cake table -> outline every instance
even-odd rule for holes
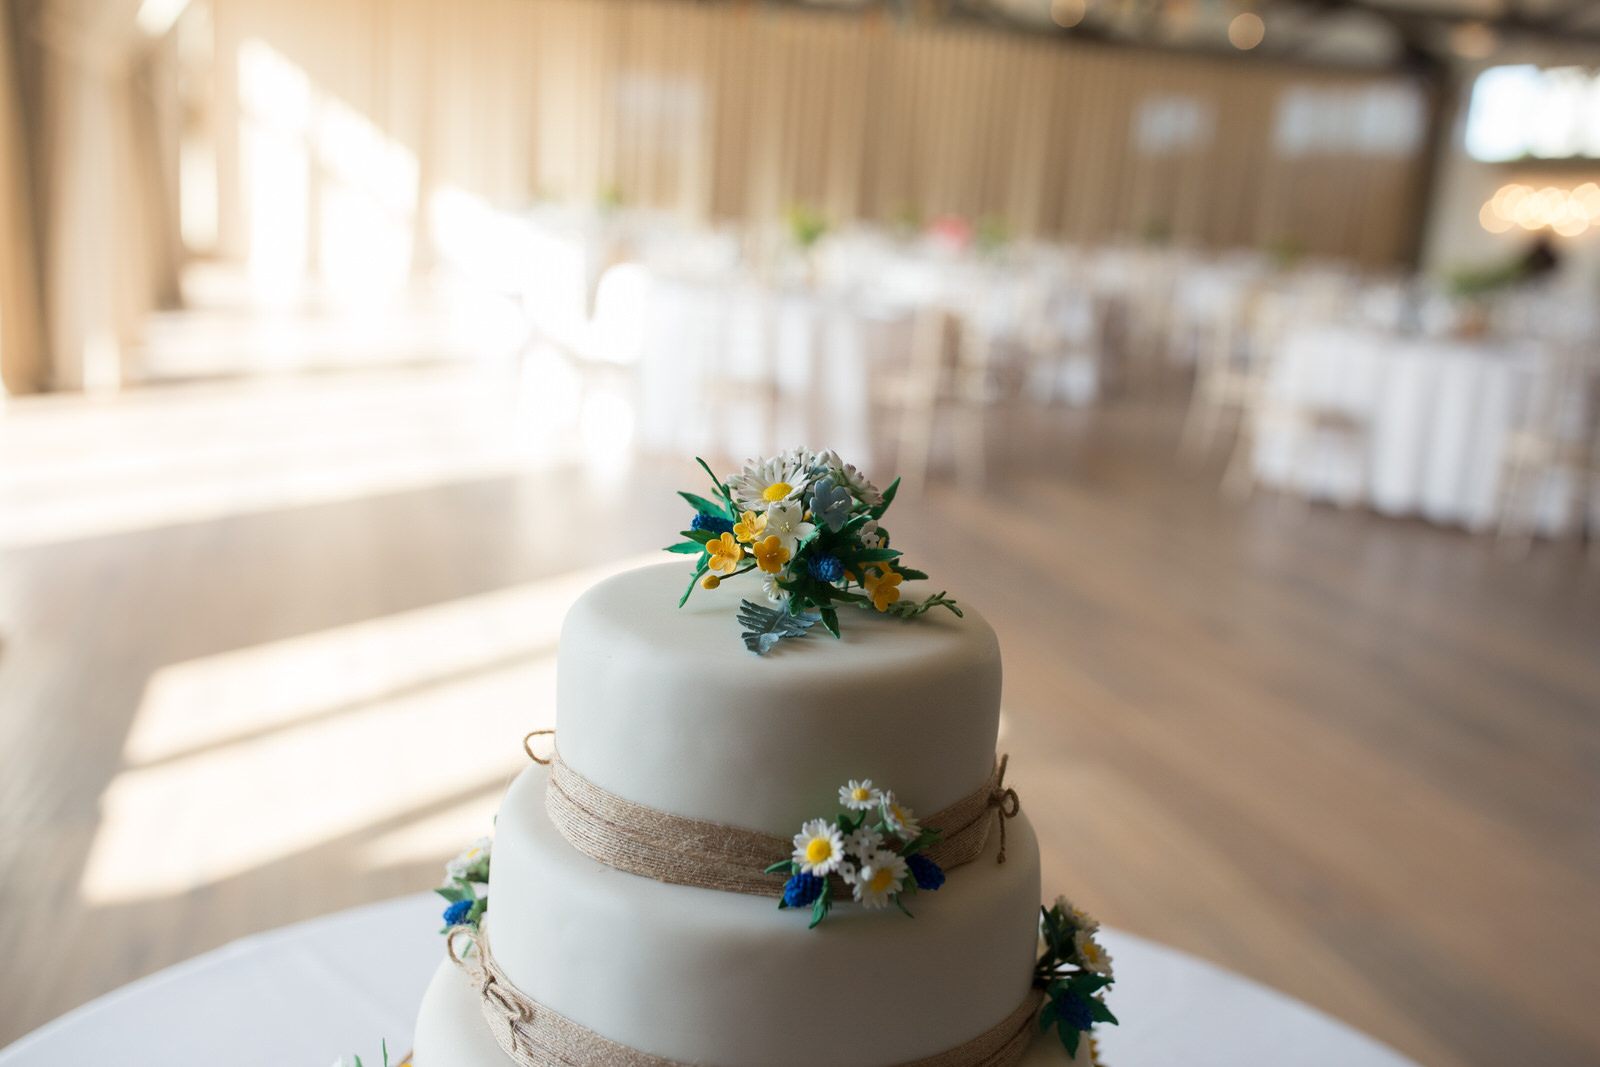
[[[408,1045],[417,1005],[440,959],[439,897],[423,893],[335,914],[242,940],[149,976],[91,1002],[0,1050],[0,1067],[52,1067],[116,1063],[120,1067],[325,1067],[340,1055],[361,1054],[366,1064],[377,1064],[379,1040],[386,1038],[396,1061]],[[1111,930],[1104,937],[1121,974],[1112,1003],[1125,1023],[1102,1032],[1103,1059],[1113,1067],[1416,1067],[1410,1060],[1347,1025],[1280,993],[1193,957],[1127,933]]]

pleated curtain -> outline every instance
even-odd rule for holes
[[[237,91],[231,58],[247,40],[266,44],[323,91],[360,112],[417,155],[423,205],[434,188],[450,185],[511,207],[545,198],[588,201],[612,189],[631,205],[675,210],[708,220],[766,220],[800,204],[817,208],[834,222],[957,213],[970,219],[993,218],[1013,234],[1096,242],[1157,232],[1205,247],[1259,247],[1287,239],[1306,251],[1383,265],[1406,255],[1416,201],[1417,152],[1282,157],[1274,149],[1275,101],[1287,86],[1354,89],[1395,80],[1382,76],[1072,43],[983,26],[900,22],[883,13],[841,13],[743,3],[688,3],[677,0],[215,0],[219,95]],[[1139,110],[1151,96],[1192,99],[1210,125],[1206,139],[1180,151],[1151,154],[1135,136]],[[219,144],[223,245],[236,255],[248,249],[235,137]],[[223,99],[218,115],[236,116],[237,101]]]

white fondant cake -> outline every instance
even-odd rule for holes
[[[910,899],[915,919],[842,901],[818,928],[808,929],[809,910],[778,910],[776,899],[661,882],[614,869],[577,851],[559,832],[544,807],[548,770],[532,766],[511,785],[497,821],[486,928],[503,975],[531,999],[608,1039],[675,1062],[722,1067],[891,1067],[958,1047],[1003,1022],[1028,996],[1037,949],[1040,891],[1037,843],[1024,815],[1007,824],[1007,863],[997,863],[998,833],[977,860],[950,871],[943,887]],[[853,609],[841,640],[819,631],[758,658],[739,644],[734,590],[704,591],[679,610],[685,568],[668,564],[618,575],[587,592],[568,614],[559,649],[557,748],[568,767],[612,793],[665,812],[789,837],[806,820],[835,811],[839,786],[869,776],[926,815],[982,788],[994,765],[1001,667],[993,630],[973,611],[905,620]],[[417,1022],[415,1067],[501,1067],[512,1062],[494,1042],[466,976],[447,963],[429,989]],[[1054,1035],[1034,1043],[1027,1064],[1063,1064],[1070,1061]],[[846,1027],[821,1056],[805,1034],[832,1018]],[[1072,1062],[1088,1063],[1087,1041]]]
[[[824,812],[846,779],[868,777],[887,784],[920,812],[938,811],[981,786],[994,766],[1001,680],[1000,652],[993,631],[976,612],[964,607],[965,619],[941,611],[910,621],[850,608],[839,640],[821,631],[784,643],[766,656],[751,655],[738,640],[737,586],[697,592],[682,609],[676,606],[686,580],[683,566],[667,564],[621,574],[597,585],[575,603],[563,627],[558,656],[558,745],[565,763],[610,792],[663,811],[790,836],[804,820]]]

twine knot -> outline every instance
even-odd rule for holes
[[[553,729],[542,729],[533,731],[524,736],[523,746],[526,753],[532,761],[543,766],[548,766],[556,759],[554,755],[542,758],[534,752],[531,743],[533,738],[541,736],[552,736],[557,732]]]
[[[1007,753],[1000,758],[993,789],[988,798],[988,807],[995,809],[998,816],[1000,839],[1000,845],[996,862],[1001,865],[1006,862],[1006,822],[1020,814],[1020,798],[1015,789],[1004,785],[1004,778],[1009,758]]]

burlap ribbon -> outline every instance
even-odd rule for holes
[[[500,1048],[520,1067],[687,1067],[681,1063],[633,1049],[607,1038],[534,1001],[514,985],[496,963],[489,946],[486,927],[457,926],[448,931],[447,948],[451,959],[465,971],[480,994],[484,1016]],[[1012,1067],[1021,1060],[1033,1036],[1034,1020],[1042,1002],[1043,992],[1035,988],[1007,1018],[979,1036],[955,1048],[895,1067]],[[457,953],[456,942],[462,936],[472,939],[475,949]]]
[[[544,758],[532,751],[532,738],[555,733],[544,729],[526,735],[523,746],[532,760],[552,768],[546,795],[547,812],[564,838],[583,854],[616,869],[670,883],[770,897],[781,893],[787,875],[764,873],[767,867],[792,855],[792,842],[776,835],[668,813],[617,796],[585,778],[561,760],[557,751]],[[943,831],[941,838],[924,853],[945,871],[968,863],[982,855],[993,820],[999,822],[1000,846],[996,862],[1006,862],[1006,821],[1020,813],[1020,801],[1015,790],[1003,785],[1008,756],[999,757],[987,781],[978,790],[922,820],[923,825]]]

